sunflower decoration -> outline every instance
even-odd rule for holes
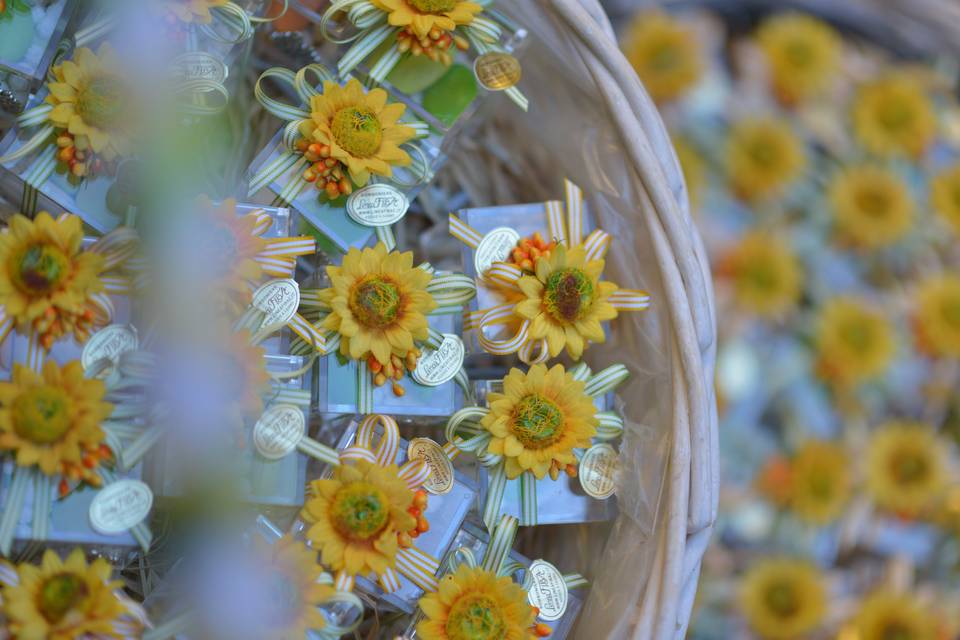
[[[794,456],[791,465],[788,505],[791,510],[800,520],[815,525],[823,525],[836,520],[844,511],[852,495],[852,477],[849,469],[848,456],[843,447],[835,443],[825,441],[811,440],[802,444]]]
[[[365,186],[373,175],[391,177],[393,166],[408,166],[411,162],[410,155],[400,147],[417,135],[415,128],[398,123],[407,108],[401,103],[387,103],[387,92],[377,87],[366,93],[358,80],[352,79],[342,86],[332,81],[324,81],[322,93],[311,96],[309,108],[311,118],[300,121],[299,130],[302,137],[296,144],[296,148],[310,165],[303,173],[304,180],[313,184],[330,200],[349,194],[356,188]]]
[[[949,273],[928,279],[920,284],[915,295],[913,325],[918,344],[923,351],[936,357],[960,358],[960,275]]]
[[[868,595],[862,602],[848,627],[858,640],[888,640],[892,638],[899,640],[936,640],[940,637],[937,632],[936,616],[914,596],[881,590]]]
[[[939,172],[930,180],[930,204],[934,210],[956,233],[960,233],[960,162]]]
[[[827,302],[819,312],[815,338],[819,373],[827,380],[842,386],[853,386],[880,376],[886,371],[893,359],[896,347],[895,331],[887,317],[858,299],[852,298],[836,298]]]
[[[96,53],[87,48],[79,48],[72,58],[52,67],[50,73],[53,79],[47,85],[49,93],[45,101],[52,107],[47,116],[55,131],[59,166],[76,179],[104,174],[115,175],[118,159],[129,154],[133,147],[131,115],[138,111],[131,103],[134,93],[125,78],[119,61],[109,44],[103,43]]]
[[[717,273],[730,281],[737,305],[762,317],[773,318],[783,317],[797,304],[802,288],[802,269],[800,263],[789,244],[783,238],[759,231],[747,233],[730,251],[719,260]]]
[[[143,630],[134,605],[121,595],[122,582],[111,580],[112,566],[102,557],[88,563],[81,549],[74,549],[64,561],[51,549],[44,552],[40,566],[24,563],[17,566],[15,575],[2,583],[2,609],[13,638],[72,640],[97,637],[118,637],[117,628],[131,629],[131,637]]]
[[[780,102],[789,106],[823,95],[836,78],[842,52],[841,39],[834,29],[822,21],[806,14],[785,12],[766,19],[756,32],[756,41],[765,58],[773,91]]]
[[[728,179],[735,194],[740,198],[749,202],[763,201],[780,195],[797,179],[801,176],[806,166],[806,154],[803,142],[787,121],[770,117],[742,120],[731,127],[726,146],[726,163],[728,167]]]
[[[577,475],[577,460],[573,449],[590,447],[598,422],[593,400],[585,391],[585,382],[576,379],[560,365],[555,365],[548,370],[544,364],[532,365],[526,373],[514,367],[503,380],[504,393],[491,392],[488,397],[489,413],[483,417],[481,424],[492,436],[486,451],[504,457],[507,478],[512,479],[529,470],[538,480],[548,475],[555,481],[562,470],[572,477]]]
[[[836,232],[843,243],[864,250],[876,250],[888,247],[905,236],[912,229],[914,216],[914,204],[907,186],[901,177],[892,170],[876,165],[865,164],[846,168],[834,177],[828,189],[828,198],[833,215]]]
[[[937,120],[933,105],[918,80],[905,72],[891,72],[858,88],[852,107],[852,117],[853,131],[860,144],[868,151],[881,157],[904,156],[917,160],[931,145],[937,133]]]
[[[103,484],[97,468],[113,456],[105,441],[105,434],[100,425],[112,414],[113,406],[104,400],[106,389],[102,380],[86,378],[80,361],[72,361],[61,367],[52,360],[46,360],[40,373],[18,364],[14,365],[10,382],[0,382],[0,451],[9,452],[19,467],[35,467],[48,476],[61,475],[59,493],[64,496],[69,490],[68,478],[82,481],[94,486]]]
[[[386,14],[388,23],[399,28],[396,35],[397,49],[401,54],[409,53],[415,56],[423,55],[433,61],[449,66],[453,60],[450,48],[466,51],[469,47],[469,40],[456,33],[458,28],[472,24],[477,16],[483,12],[483,5],[465,0],[370,0],[370,4]]]
[[[642,11],[635,16],[628,28],[622,46],[626,57],[636,71],[644,86],[654,100],[659,103],[668,102],[683,97],[698,83],[703,74],[705,63],[697,35],[689,26],[661,11]]]
[[[873,501],[881,508],[908,517],[914,517],[936,506],[943,495],[947,485],[946,462],[944,458],[944,444],[928,424],[904,421],[892,421],[881,426],[872,434],[867,447],[866,468],[866,488]]]
[[[740,608],[751,627],[759,636],[767,640],[788,640],[807,636],[812,633],[824,622],[827,606],[827,590],[824,577],[817,567],[806,561],[788,558],[765,558],[753,565],[742,578],[739,595]]]

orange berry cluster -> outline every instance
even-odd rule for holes
[[[552,633],[552,628],[546,624],[541,622],[534,624],[531,628],[532,632],[538,637],[549,637]],[[530,607],[534,612],[538,616],[540,611],[538,607],[532,606]]]
[[[58,135],[56,142],[59,149],[56,156],[58,161],[67,167],[70,173],[78,178],[106,173],[112,174],[114,169],[112,164],[95,155],[89,147],[89,142],[85,136],[76,137],[64,130]]]
[[[317,189],[325,192],[326,196],[332,200],[344,195],[351,195],[353,187],[344,164],[330,155],[331,150],[328,145],[317,143],[309,143],[305,140],[299,140],[296,144],[297,149],[311,165],[302,174],[305,181],[315,184]]]
[[[43,314],[33,321],[33,329],[38,334],[40,343],[45,350],[49,351],[56,340],[68,333],[72,333],[78,343],[84,343],[89,337],[93,329],[93,323],[95,318],[93,310],[89,308],[85,309],[80,313],[76,313],[59,309],[51,305],[46,308]]]
[[[428,505],[428,497],[425,490],[420,489],[415,492],[412,504],[407,511],[415,518],[417,523],[415,527],[407,532],[402,532],[398,533],[398,542],[401,547],[408,548],[413,546],[413,540],[429,530],[429,523],[423,514],[426,510]]]
[[[102,479],[96,472],[96,468],[105,460],[110,460],[113,456],[112,450],[105,444],[87,446],[80,463],[72,462],[62,462],[61,467],[61,478],[58,485],[58,494],[61,498],[66,496],[71,491],[71,483],[85,482],[95,487],[102,486]]]
[[[448,66],[452,64],[453,58],[450,52],[451,47],[456,46],[458,50],[466,51],[469,46],[468,41],[462,37],[434,27],[426,37],[420,38],[409,28],[403,30],[398,33],[398,51],[402,53],[409,51],[415,56],[424,55],[434,61]]]
[[[537,261],[541,257],[546,258],[550,256],[552,251],[557,245],[556,239],[546,242],[538,231],[526,238],[521,238],[512,252],[509,261],[526,271],[533,272]]]
[[[572,464],[568,464],[564,465],[556,460],[551,460],[551,465],[549,469],[549,474],[552,480],[557,480],[562,469],[570,478],[576,478],[578,474],[578,469],[576,465]]]
[[[367,359],[367,366],[372,373],[375,386],[383,386],[388,380],[392,380],[392,391],[396,396],[402,397],[406,392],[399,382],[406,372],[413,372],[422,353],[420,349],[415,348],[406,354],[404,360],[392,353],[389,363],[381,363],[371,353]]]

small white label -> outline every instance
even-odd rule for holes
[[[177,56],[172,60],[170,69],[174,81],[186,82],[200,80],[205,80],[218,84],[222,84],[228,76],[228,67],[220,60],[204,52],[198,51],[192,51]]]
[[[431,470],[430,475],[423,485],[424,489],[432,494],[439,495],[448,493],[452,490],[454,482],[454,472],[452,464],[447,454],[439,444],[428,438],[415,438],[409,442],[407,454],[409,460],[423,460]]]
[[[394,187],[386,184],[370,184],[355,191],[347,198],[346,209],[349,217],[359,224],[370,227],[379,227],[392,225],[403,218],[409,207],[409,202],[405,195]]]
[[[255,308],[263,312],[265,316],[260,330],[264,331],[280,327],[286,324],[296,314],[300,301],[299,287],[296,281],[292,279],[277,279],[270,281],[263,285],[254,293],[252,303]]]
[[[477,274],[481,276],[487,271],[494,262],[507,261],[519,241],[520,236],[514,229],[507,227],[499,227],[488,232],[479,243],[474,254],[474,264]]]
[[[118,363],[120,356],[124,353],[138,349],[138,336],[135,328],[128,325],[115,324],[106,326],[91,336],[85,344],[81,353],[81,363],[84,370],[88,370],[94,363],[104,360],[109,360],[114,366]],[[101,377],[109,373],[110,367],[100,373]]]
[[[528,569],[530,585],[528,593],[528,600],[531,605],[539,609],[538,618],[547,621],[554,621],[562,618],[566,610],[568,602],[568,589],[562,575],[556,567],[543,560],[534,560]]]
[[[453,334],[443,334],[444,339],[436,350],[425,350],[417,362],[416,368],[412,374],[413,379],[418,383],[425,386],[439,386],[453,379],[463,366],[465,354],[465,347],[463,341],[457,336]]]
[[[93,529],[103,535],[119,535],[143,521],[149,513],[153,502],[152,490],[142,482],[134,480],[119,480],[100,489],[94,497],[89,508],[89,520]]]
[[[605,499],[613,495],[615,488],[615,477],[618,461],[618,455],[616,450],[608,444],[597,444],[587,450],[580,460],[578,475],[581,486],[588,495],[600,499]]]
[[[294,405],[278,404],[270,407],[265,411],[255,425],[252,434],[254,445],[259,454],[268,459],[273,460],[280,459],[291,453],[304,437],[306,426],[305,420],[302,410]]]

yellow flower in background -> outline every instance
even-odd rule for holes
[[[100,424],[112,414],[113,406],[103,401],[106,390],[102,380],[86,378],[80,361],[72,361],[61,367],[52,360],[46,360],[41,374],[15,363],[10,382],[0,382],[0,452],[12,452],[19,467],[35,466],[46,475],[72,475],[94,485],[102,484],[96,467],[102,458],[109,456],[109,451],[102,448],[106,438]]]
[[[858,640],[938,640],[936,621],[930,610],[909,594],[898,594],[886,591],[877,591],[865,598],[850,625]]]
[[[361,187],[367,184],[371,175],[392,176],[392,166],[405,166],[410,164],[412,158],[399,146],[416,136],[414,128],[398,123],[406,108],[403,103],[387,103],[387,92],[379,87],[366,92],[358,80],[352,78],[343,86],[331,81],[324,82],[322,93],[311,98],[310,104],[311,118],[300,123],[300,132],[308,146],[314,143],[319,154],[316,161],[310,156],[314,169],[318,169],[325,159],[332,158],[341,164],[333,168],[346,171],[354,186]],[[344,189],[344,185],[338,187],[335,193],[328,191],[329,196],[334,197],[352,192],[350,188]],[[324,184],[341,184],[330,180],[338,177],[332,173]],[[314,174],[312,179],[317,180],[319,175]],[[323,166],[323,172],[330,168]]]
[[[232,424],[238,424],[246,418],[259,417],[263,410],[263,396],[270,388],[270,377],[266,369],[266,352],[263,347],[252,344],[249,331],[244,330],[237,332],[230,332],[221,344],[215,346],[212,357],[215,367],[217,378],[225,392],[225,398],[229,404],[226,418]]]
[[[937,120],[933,106],[920,83],[905,72],[892,73],[863,85],[858,90],[852,106],[853,129],[857,139],[867,151],[885,157],[905,155],[915,159],[920,157],[932,143],[937,132]]]
[[[395,464],[384,467],[360,460],[353,463],[345,463],[335,468],[332,478],[316,480],[310,484],[311,495],[301,512],[301,516],[309,526],[306,535],[311,544],[320,551],[323,564],[335,571],[344,571],[349,575],[381,574],[394,566],[399,544],[397,536],[417,527],[417,519],[407,511],[413,505],[414,493],[398,475],[399,469]]]
[[[730,185],[736,196],[751,202],[767,199],[781,195],[791,183],[801,176],[806,166],[806,156],[803,142],[787,121],[774,118],[759,118],[739,121],[730,129],[726,146],[726,160]]]
[[[594,416],[596,408],[591,397],[585,393],[585,383],[577,380],[559,364],[549,369],[541,363],[530,367],[527,374],[514,367],[503,380],[504,393],[490,393],[488,399],[489,412],[480,423],[493,436],[488,447],[489,452],[504,457],[507,478],[515,478],[525,471],[530,471],[539,479],[549,474],[555,480],[562,469],[575,476],[577,459],[573,452],[574,448],[589,448],[599,422]]]
[[[636,71],[644,86],[654,101],[664,102],[680,98],[698,83],[702,75],[704,66],[703,54],[694,31],[680,21],[662,12],[656,11],[644,11],[637,14],[629,26],[623,42],[623,49],[626,57]]]
[[[749,312],[768,317],[781,317],[795,306],[801,292],[802,278],[802,268],[790,245],[782,238],[758,230],[746,234],[719,262],[717,271],[719,276],[729,279],[733,288],[736,304]]]
[[[950,225],[955,232],[960,233],[960,162],[936,174],[930,181],[930,199],[932,207],[939,216]]]
[[[77,640],[94,637],[118,637],[113,624],[128,612],[127,608],[114,592],[121,588],[121,581],[110,581],[112,569],[108,561],[100,557],[88,564],[81,549],[74,549],[65,561],[61,560],[54,551],[47,549],[39,566],[24,563],[17,566],[18,584],[2,588],[2,609],[14,638],[25,640]]]
[[[216,272],[212,274],[221,286],[232,294],[237,295],[247,304],[250,299],[250,282],[258,280],[264,275],[262,268],[256,257],[267,247],[267,241],[254,233],[258,217],[252,214],[237,215],[235,198],[225,199],[218,206],[205,198],[200,198],[200,214],[205,216],[197,220],[193,227],[195,234],[203,236],[200,245],[205,253],[210,257],[209,263]]]
[[[425,594],[419,601],[418,605],[425,617],[416,627],[417,637],[423,640],[534,640],[539,636],[534,631],[535,614],[527,599],[527,593],[509,577],[499,577],[491,571],[461,565],[455,573],[447,575],[440,579],[437,591]]]
[[[702,192],[706,185],[707,168],[703,158],[694,145],[685,137],[681,135],[673,135],[671,137],[688,191],[692,214],[696,214],[696,208],[701,204]]]
[[[104,258],[97,253],[82,251],[83,227],[80,217],[69,215],[56,220],[42,211],[32,220],[18,214],[10,218],[8,228],[0,232],[0,302],[6,315],[14,320],[18,331],[25,334],[36,330],[44,348],[49,350],[55,340],[71,333],[79,343],[85,341],[94,327],[95,313],[89,300],[91,296],[105,290],[100,275],[106,268]]]
[[[546,339],[550,356],[555,358],[564,348],[573,359],[579,359],[589,342],[603,343],[606,337],[600,322],[616,318],[617,311],[608,299],[619,288],[615,283],[599,280],[605,265],[605,260],[589,260],[583,244],[569,248],[559,244],[549,256],[538,258],[535,267],[535,275],[523,275],[518,283],[525,298],[514,307],[516,314],[530,321],[529,335],[534,340]]]
[[[827,302],[819,312],[815,337],[819,371],[826,379],[841,385],[855,385],[876,377],[884,373],[892,361],[896,347],[895,330],[887,317],[861,301],[853,298],[836,298]]]
[[[337,592],[332,585],[317,582],[325,572],[317,560],[316,551],[310,549],[301,542],[294,539],[289,534],[272,544],[257,549],[268,557],[268,565],[262,579],[277,586],[269,592],[277,596],[271,603],[274,608],[270,626],[271,638],[277,640],[301,640],[307,636],[308,630],[319,630],[326,627],[327,621],[319,608]]]
[[[914,308],[914,328],[920,348],[931,355],[942,357],[960,358],[960,274],[950,273],[932,278],[921,283],[915,297]]]
[[[833,215],[836,232],[842,241],[859,249],[875,250],[887,247],[904,237],[913,228],[914,204],[905,181],[895,171],[876,165],[865,164],[846,168],[834,177],[828,189],[828,197]]]
[[[770,640],[789,640],[804,637],[814,631],[823,622],[827,605],[827,591],[824,577],[816,566],[806,561],[784,558],[766,558],[758,561],[743,576],[739,594],[740,607],[751,628],[761,637]]]
[[[172,16],[177,20],[184,23],[208,24],[212,22],[212,9],[226,5],[231,0],[162,0],[156,7],[160,11]]]
[[[852,479],[849,467],[849,456],[841,446],[831,442],[811,440],[804,443],[797,451],[792,462],[792,467],[789,504],[791,509],[801,520],[816,525],[823,525],[835,520],[840,516],[850,499],[852,488]]]
[[[432,32],[453,32],[458,26],[471,24],[476,16],[482,12],[483,8],[480,4],[463,0],[370,0],[375,7],[388,14],[389,25],[405,27],[419,38],[429,38]]]
[[[841,39],[835,30],[824,22],[809,15],[794,13],[781,13],[765,20],[756,32],[756,40],[765,57],[774,93],[782,103],[790,105],[822,95],[838,74],[842,51]]]
[[[891,421],[877,428],[871,436],[867,451],[866,487],[870,496],[879,507],[903,515],[912,517],[936,505],[946,487],[946,464],[943,453],[944,445],[931,426],[922,423]]]

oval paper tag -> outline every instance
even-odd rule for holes
[[[85,344],[81,353],[81,363],[84,370],[88,370],[94,363],[106,359],[116,365],[121,355],[126,352],[136,350],[138,346],[138,336],[135,328],[128,325],[113,324],[107,326],[93,334]],[[105,375],[110,371],[103,371],[100,376]]]
[[[487,90],[496,91],[504,90],[514,86],[520,81],[522,73],[519,61],[513,56],[504,52],[488,52],[475,59],[474,66],[474,73],[480,84]]]
[[[370,184],[353,192],[347,199],[346,208],[349,217],[359,224],[370,227],[378,227],[391,225],[402,219],[409,207],[409,202],[405,195],[394,187],[386,184]]]
[[[120,480],[104,486],[96,493],[89,507],[89,520],[93,529],[103,535],[116,535],[121,534],[143,521],[149,513],[153,503],[153,494],[149,487],[142,482],[134,480]]]
[[[510,256],[513,249],[517,246],[520,236],[514,229],[507,227],[498,227],[487,233],[479,243],[474,254],[474,264],[477,274],[481,276],[487,271],[494,262],[506,261]]]
[[[409,460],[424,460],[432,472],[423,485],[424,489],[433,494],[440,495],[448,493],[452,490],[454,482],[454,472],[452,464],[447,454],[439,444],[428,438],[415,438],[409,442],[407,454]]]
[[[617,466],[618,456],[617,451],[608,444],[597,444],[588,449],[581,458],[578,471],[578,476],[581,486],[588,495],[600,499],[606,499],[614,493],[615,487],[615,474]]]
[[[171,71],[173,80],[182,82],[186,81],[205,80],[218,84],[222,84],[228,76],[228,68],[222,61],[204,52],[198,51],[193,51],[176,56],[171,63]]]
[[[539,609],[538,618],[547,621],[555,621],[563,617],[568,604],[568,589],[561,573],[551,564],[543,560],[534,560],[528,569],[529,583],[528,600],[531,605]]]
[[[264,412],[253,428],[253,440],[256,450],[264,457],[271,460],[283,458],[294,450],[303,438],[306,428],[305,418],[301,409],[293,405],[279,404],[270,407]]]
[[[261,326],[261,331],[271,328],[276,328],[284,325],[294,316],[299,306],[300,298],[299,286],[294,279],[276,279],[266,283],[255,291],[252,302],[253,306],[264,313],[265,317]]]
[[[436,350],[424,350],[423,355],[418,359],[416,367],[412,375],[413,379],[418,383],[425,386],[439,386],[453,379],[463,366],[465,354],[465,347],[461,339],[453,334],[443,334],[444,339]]]

